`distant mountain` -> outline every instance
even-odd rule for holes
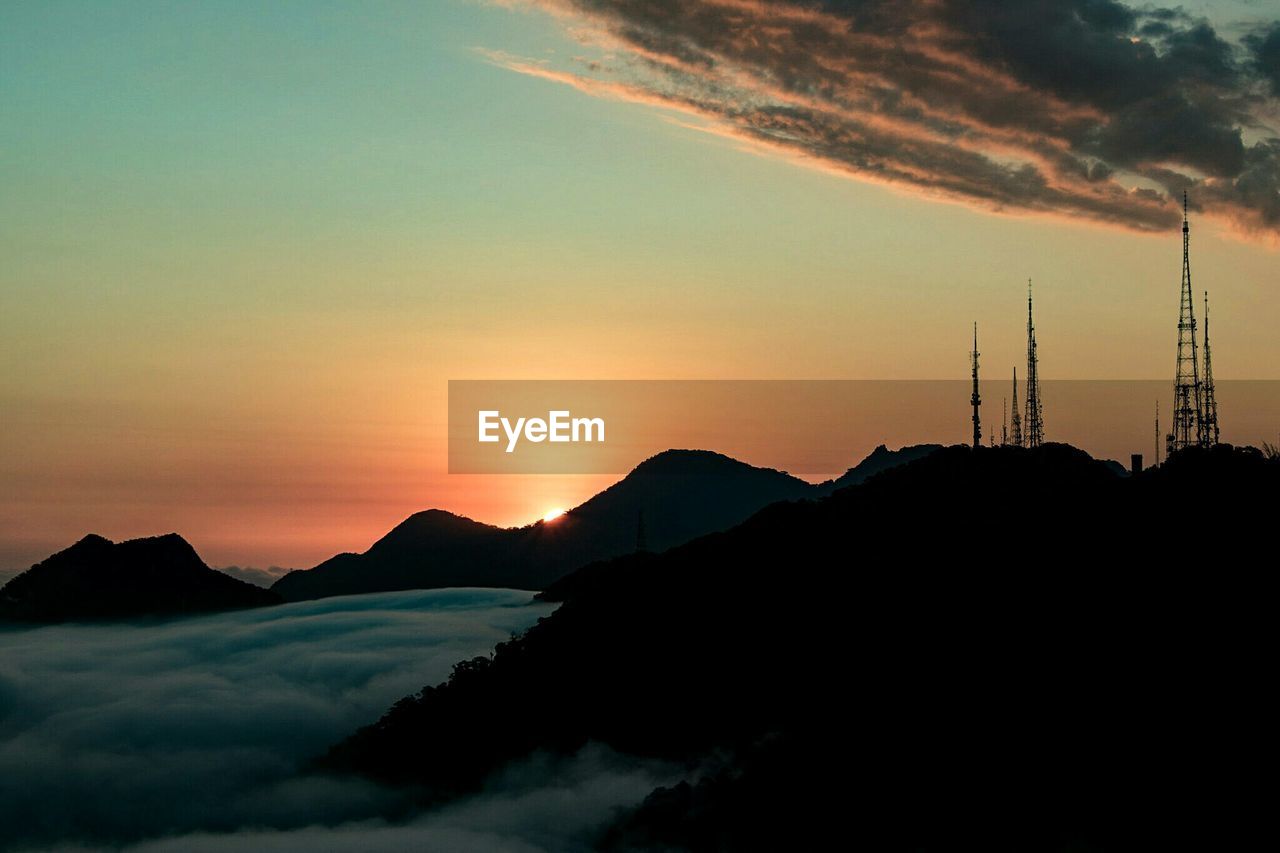
[[[261,588],[269,588],[280,578],[292,570],[276,566],[264,568],[231,565],[214,567],[218,571]]]
[[[732,530],[702,537],[661,554],[631,554],[577,573],[556,587],[561,606],[521,637],[499,646],[494,655],[460,663],[448,681],[401,700],[379,721],[334,747],[320,765],[414,787],[430,803],[475,790],[495,769],[531,753],[569,753],[597,741],[625,755],[663,758],[699,771],[695,781],[657,790],[601,840],[602,848],[621,851],[823,850],[835,837],[851,848],[885,851],[1247,849],[1269,828],[1270,802],[1251,771],[1280,759],[1272,734],[1276,707],[1269,684],[1274,599],[1266,563],[1275,509],[1262,497],[1280,490],[1280,465],[1251,450],[1226,447],[1177,454],[1161,467],[1128,478],[1069,446],[1049,445],[1036,449],[951,447],[878,475],[822,500],[774,504]]]
[[[162,536],[115,543],[99,535],[90,535],[7,582],[0,590],[0,618],[22,621],[49,622],[164,616],[269,605],[281,602],[280,596],[209,568],[187,542],[175,533]]]
[[[642,512],[648,549],[661,551],[706,533],[731,527],[771,503],[813,496],[813,485],[776,470],[755,467],[709,451],[669,450],[644,461],[622,480],[553,521],[511,529],[487,525],[440,510],[430,510],[412,515],[362,554],[340,554],[309,570],[288,573],[271,587],[287,600],[303,600],[335,595],[435,587],[480,586],[540,589],[580,565],[636,551],[639,520]]]

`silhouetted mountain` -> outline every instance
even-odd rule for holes
[[[883,444],[878,446],[865,458],[838,478],[819,484],[814,491],[819,495],[826,495],[845,487],[861,484],[876,474],[924,457],[942,448],[940,444],[924,444],[907,446],[897,450],[890,450]]]
[[[449,586],[481,586],[539,589],[581,565],[636,550],[638,514],[643,511],[648,548],[660,551],[703,534],[735,525],[768,504],[810,496],[814,487],[777,470],[757,468],[716,453],[673,449],[646,460],[620,481],[555,520],[512,529],[493,527],[439,510],[416,513],[362,554],[340,554],[310,570],[289,573],[271,587],[289,601],[336,595]]]
[[[261,606],[280,603],[280,596],[209,568],[186,541],[175,533],[162,536],[114,543],[98,535],[88,535],[75,544],[37,564],[0,588],[0,618],[23,621],[50,622],[162,616]]]
[[[831,843],[877,851],[1247,849],[1260,827],[1249,818],[1269,814],[1269,793],[1255,778],[1275,761],[1270,671],[1271,583],[1257,555],[1268,553],[1273,509],[1259,496],[1277,493],[1280,466],[1255,451],[1226,447],[1179,454],[1162,467],[1130,478],[1068,446],[1035,449],[952,447],[886,472],[820,501],[774,504],[730,531],[708,535],[660,554],[634,554],[583,570],[590,582],[565,581],[561,608],[489,657],[460,663],[449,681],[398,702],[383,718],[332,749],[322,765],[421,788],[425,802],[472,790],[495,768],[537,749],[565,753],[597,740],[623,753],[667,758],[704,771],[701,780],[655,793],[600,842],[609,849],[706,851],[824,849]]]

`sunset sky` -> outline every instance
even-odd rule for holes
[[[20,569],[92,531],[116,539],[178,531],[212,564],[309,566],[337,552],[362,550],[412,511],[438,506],[496,524],[520,524],[582,500],[616,478],[463,476],[446,474],[446,382],[466,378],[965,378],[972,321],[982,324],[984,367],[1001,375],[1023,360],[1026,278],[1035,279],[1043,377],[1051,379],[1167,379],[1172,386],[1181,254],[1179,192],[1191,188],[1194,281],[1211,292],[1217,378],[1280,379],[1280,0],[1194,2],[1168,14],[1102,0],[768,3],[749,0],[441,3],[4,3],[0,14],[0,569]],[[961,403],[943,441],[964,441],[969,421]]]

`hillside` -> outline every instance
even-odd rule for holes
[[[731,531],[706,536],[662,554],[617,558],[590,583],[568,584],[561,608],[492,656],[460,664],[448,684],[426,688],[330,751],[324,766],[419,787],[428,801],[468,791],[508,761],[538,749],[565,753],[597,740],[627,755],[664,757],[701,771],[701,780],[655,793],[600,843],[618,850],[810,849],[833,834],[876,850],[1133,850],[1189,843],[1199,849],[1238,849],[1249,829],[1228,819],[1230,808],[1258,797],[1235,765],[1239,757],[1266,767],[1275,756],[1268,734],[1275,707],[1264,684],[1270,619],[1269,583],[1245,556],[1265,549],[1270,512],[1255,497],[1280,487],[1280,466],[1254,451],[1226,448],[1180,454],[1159,469],[1130,478],[1070,447],[1054,444],[1036,450],[947,448],[817,502],[777,504]]]

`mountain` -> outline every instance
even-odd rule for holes
[[[1272,507],[1260,497],[1280,488],[1280,465],[1253,450],[1226,447],[1177,454],[1161,467],[1127,478],[1070,446],[1048,445],[1037,449],[948,447],[817,501],[776,503],[730,531],[707,535],[660,554],[633,554],[582,570],[543,596],[564,602],[555,612],[490,656],[459,663],[449,681],[399,701],[380,720],[332,748],[319,765],[413,787],[427,804],[475,790],[495,769],[536,751],[565,754],[599,741],[624,756],[663,758],[690,769],[691,781],[655,791],[599,841],[604,849],[721,851],[825,848],[833,837],[854,848],[892,851],[1025,850],[1249,849],[1270,811],[1268,793],[1255,774],[1280,758],[1272,733],[1277,704],[1262,673],[1270,671],[1272,593],[1262,555],[1271,546]]]
[[[440,510],[431,510],[411,516],[362,554],[340,554],[311,569],[288,573],[271,588],[290,601],[356,593],[456,586],[482,586],[540,589],[579,566],[636,550],[639,516],[643,513],[647,546],[658,552],[705,533],[730,527],[773,502],[805,498],[814,494],[812,485],[779,471],[754,467],[709,451],[671,450],[649,458],[617,483],[554,520],[513,529],[490,526]]]
[[[278,595],[225,575],[207,566],[188,543],[175,533],[115,543],[99,535],[88,535],[70,547],[55,554],[9,581],[0,590],[0,619],[35,622],[52,622],[164,616],[269,605],[281,602]]]
[[[865,458],[838,478],[820,484],[815,487],[815,492],[820,495],[825,495],[844,488],[862,483],[874,475],[926,456],[942,448],[940,444],[923,444],[904,447],[898,450],[890,450],[882,444],[877,447]]]
[[[430,510],[413,514],[362,554],[342,553],[310,569],[289,572],[270,587],[289,602],[329,596],[408,589],[459,586],[518,586],[523,577],[520,555],[537,549],[539,540],[553,532],[541,526],[511,530],[485,524],[441,510]],[[538,570],[530,563],[529,572]]]

